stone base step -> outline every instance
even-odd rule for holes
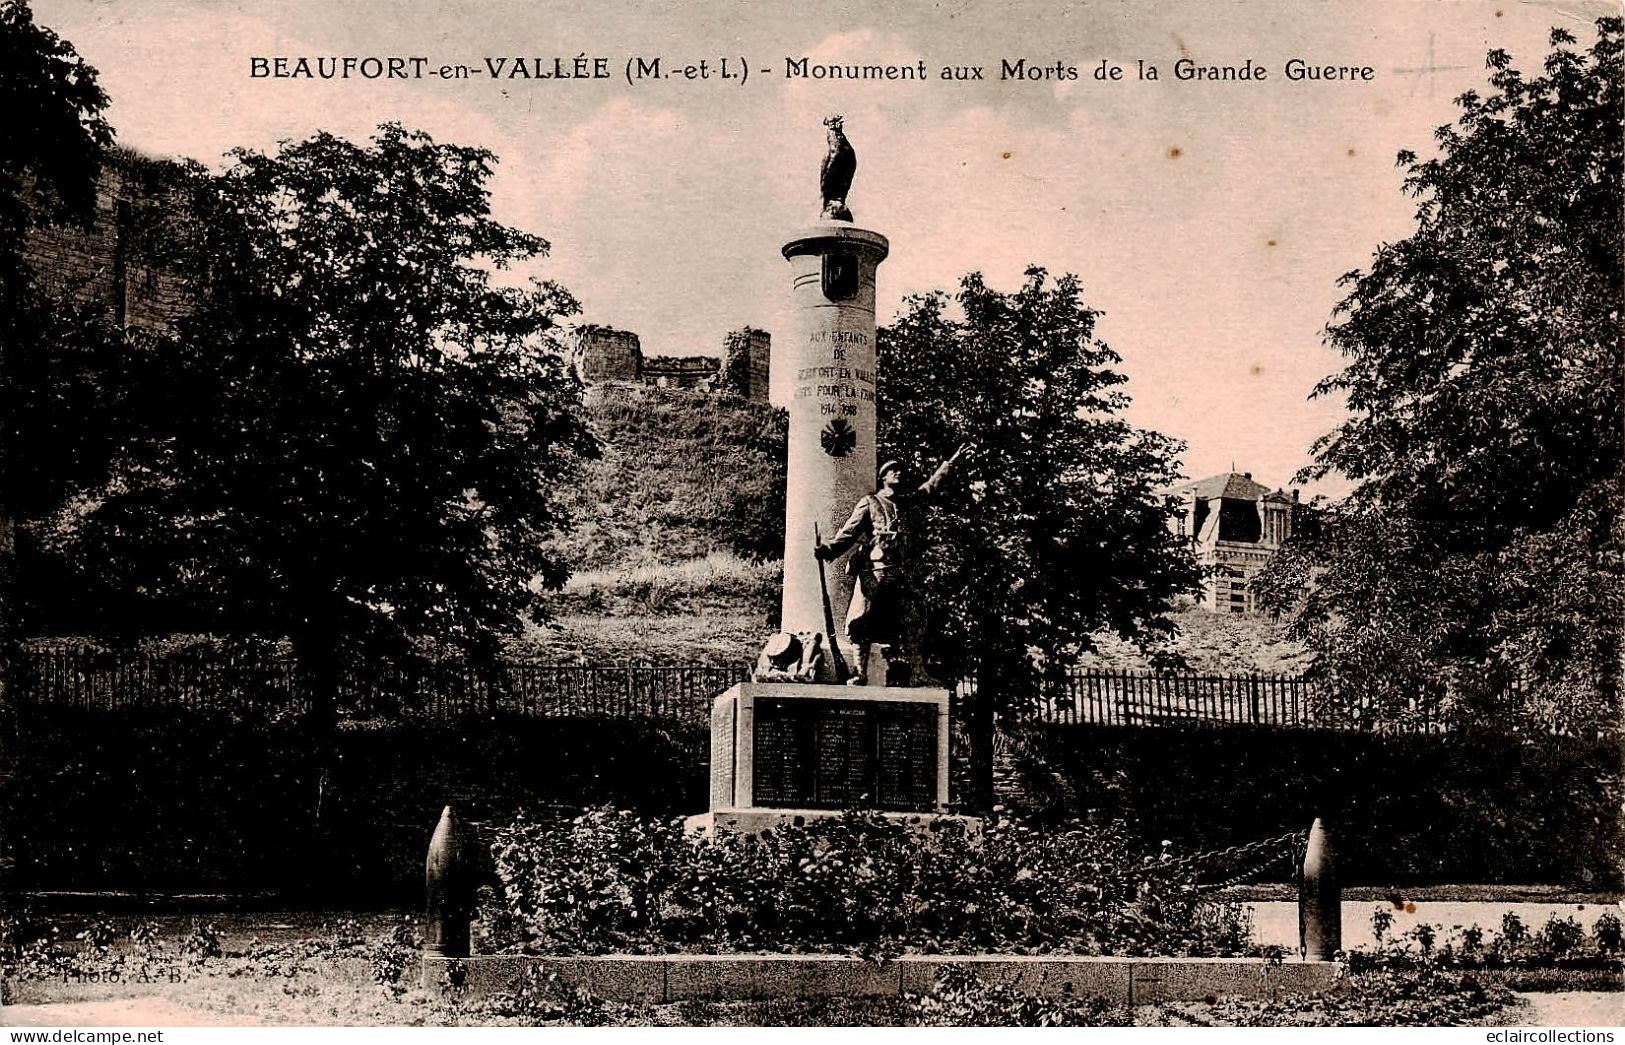
[[[804,997],[896,995],[929,991],[939,971],[950,966],[968,967],[986,982],[1008,985],[1041,997],[1099,997],[1116,1004],[1135,1005],[1166,1001],[1197,1001],[1224,996],[1271,1000],[1288,993],[1311,994],[1334,990],[1340,985],[1338,963],[1310,961],[1268,962],[1264,959],[912,955],[881,962],[835,955],[742,954],[738,955],[478,956],[462,959],[425,957],[422,972],[424,988],[443,995],[455,990],[471,998],[513,989],[533,966],[608,1001],[657,1004],[693,999],[720,1001]]]

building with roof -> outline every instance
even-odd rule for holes
[[[1208,570],[1198,605],[1212,612],[1256,613],[1251,581],[1290,536],[1298,490],[1271,489],[1253,479],[1252,474],[1228,472],[1171,489],[1170,495],[1179,499],[1182,510],[1170,523],[1174,530],[1190,541],[1198,562]]]

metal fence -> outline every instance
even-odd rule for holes
[[[406,713],[446,719],[473,714],[509,713],[540,717],[650,717],[700,724],[708,721],[713,697],[749,676],[745,665],[560,664],[510,657],[485,670],[451,657],[379,674],[346,676],[339,684],[339,705],[355,715]],[[160,653],[59,646],[24,649],[15,666],[16,693],[30,704],[87,709],[178,707],[215,711],[253,709],[270,714],[300,714],[310,706],[309,691],[291,657],[284,654],[203,647]]]
[[[1328,728],[1340,724],[1323,685],[1301,677],[1277,675],[1164,674],[1145,672],[1078,669],[1069,673],[1055,691],[1044,696],[1037,717],[1046,722],[1134,726],[1176,725],[1194,723],[1265,725]]]
[[[1425,700],[1387,701],[1381,706],[1339,691],[1325,681],[1298,676],[1260,673],[1240,674],[1163,673],[1076,668],[1043,694],[1028,716],[1047,723],[1121,726],[1242,725],[1396,733],[1445,733],[1454,729],[1451,718]],[[1599,716],[1596,709],[1573,702],[1536,704],[1523,684],[1504,686],[1495,703],[1506,731],[1581,736],[1612,734],[1618,731],[1618,716]],[[975,684],[961,683],[961,695],[973,691]]]
[[[511,657],[483,670],[464,660],[447,658],[385,673],[347,676],[339,685],[339,705],[358,716],[405,714],[447,719],[472,714],[510,713],[536,717],[654,718],[703,725],[715,696],[749,676],[747,665],[565,664]],[[1447,732],[1449,725],[1429,715],[1425,707],[1375,709],[1342,699],[1322,682],[1297,676],[1266,674],[1179,674],[1076,668],[1064,675],[1026,715],[1045,723],[1143,727],[1240,725],[1414,733]],[[16,663],[16,693],[27,703],[93,709],[176,706],[216,711],[254,709],[267,714],[297,714],[309,708],[309,693],[286,650],[200,646],[159,653],[62,645],[26,647]],[[1526,707],[1525,695],[1515,687],[1505,694],[1509,726],[1553,733],[1587,733],[1604,729],[1574,709]],[[975,691],[975,681],[966,679],[955,688],[962,699]]]

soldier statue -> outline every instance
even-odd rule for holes
[[[857,664],[849,685],[868,685],[871,678],[871,659],[877,652],[883,665],[889,659],[901,659],[898,645],[902,629],[902,605],[898,586],[896,553],[905,534],[904,517],[909,506],[930,496],[970,445],[961,445],[922,485],[905,491],[904,470],[899,461],[889,460],[880,466],[877,490],[859,500],[846,523],[827,542],[815,541],[814,553],[820,561],[830,561],[852,550],[845,572],[854,579],[853,592],[846,616],[846,635],[857,648]],[[886,680],[898,684],[906,684],[906,677]]]

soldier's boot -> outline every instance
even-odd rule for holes
[[[854,675],[848,679],[846,684],[850,686],[863,686],[868,684],[868,673],[869,661],[873,647],[871,643],[865,642],[857,643],[854,671]]]

